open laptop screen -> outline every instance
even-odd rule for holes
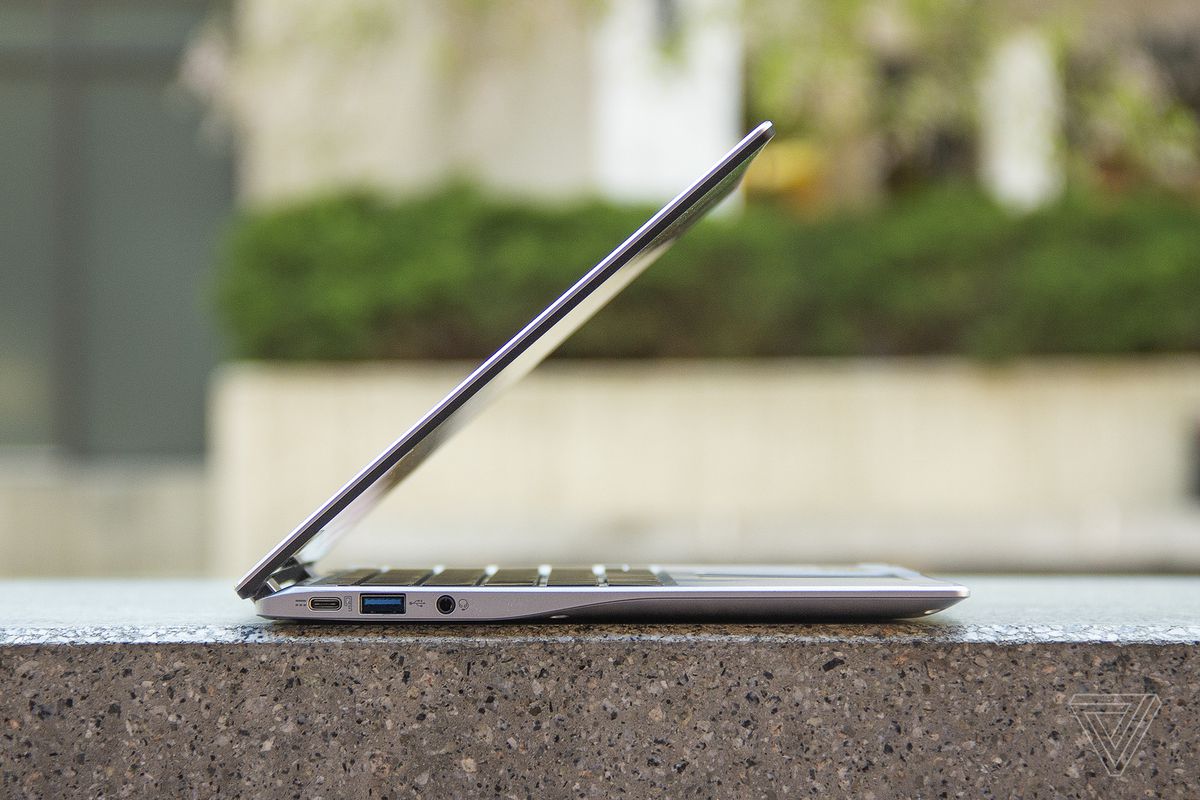
[[[352,527],[444,441],[473,418],[494,397],[528,373],[641,272],[690,227],[736,188],[751,160],[773,136],[772,124],[766,121],[753,130],[700,179],[676,197],[477,368],[430,411],[264,556],[241,580],[236,589],[243,598],[256,594],[279,568],[293,559],[307,565],[324,555],[336,537]]]

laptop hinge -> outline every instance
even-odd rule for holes
[[[254,601],[270,595],[282,589],[315,576],[309,570],[309,564],[300,563],[293,556],[283,563],[253,595]]]

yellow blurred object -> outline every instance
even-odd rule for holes
[[[788,206],[801,210],[811,210],[822,205],[826,195],[824,178],[827,159],[819,147],[809,140],[791,139],[781,141],[777,139],[770,147],[765,149],[751,166],[745,178],[744,185],[749,193],[771,196],[783,200]]]

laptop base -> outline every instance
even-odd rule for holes
[[[900,619],[926,616],[955,604],[970,594],[965,587],[894,566],[861,564],[848,566],[780,565],[722,565],[549,567],[455,569],[355,570],[308,579],[256,600],[256,611],[266,618],[329,622],[452,623],[577,621],[682,622],[729,621],[762,622],[800,622],[836,619]]]

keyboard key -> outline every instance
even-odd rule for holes
[[[450,586],[474,586],[486,575],[482,569],[466,568],[457,568],[455,569],[447,569],[428,578],[423,585],[443,587]]]
[[[353,570],[340,570],[318,578],[308,583],[309,586],[328,585],[336,585],[343,586],[354,585],[378,572],[374,569],[355,569]]]
[[[400,586],[418,585],[432,571],[425,569],[394,569],[378,573],[361,582],[361,585],[377,586],[381,585]]]
[[[546,586],[598,586],[598,578],[590,568],[551,568]]]
[[[485,586],[536,586],[540,576],[538,568],[504,568],[498,570],[486,580]]]
[[[607,571],[606,575],[608,586],[621,587],[654,586],[661,585],[661,582],[654,573],[646,569],[632,569],[621,571]]]

